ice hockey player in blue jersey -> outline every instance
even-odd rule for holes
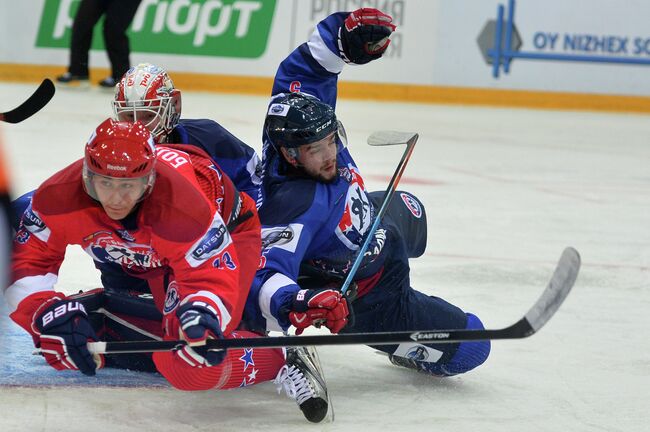
[[[115,87],[116,91],[112,106],[115,119],[122,121],[141,121],[152,133],[157,144],[186,144],[200,147],[214,160],[233,182],[239,191],[247,193],[259,206],[261,202],[260,186],[261,162],[256,152],[215,121],[208,119],[181,119],[181,91],[175,87],[167,72],[161,67],[148,63],[143,63],[129,69]],[[12,225],[17,229],[21,216],[31,201],[32,191],[16,199],[12,204]]]
[[[247,304],[247,317],[260,316],[260,321],[249,325],[270,330],[286,330],[293,325],[298,335],[308,326],[325,326],[333,333],[380,332],[441,329],[484,329],[478,316],[466,312],[440,298],[426,295],[410,287],[408,259],[422,254],[426,243],[426,217],[422,203],[412,194],[398,191],[378,229],[355,277],[356,296],[344,297],[338,289],[373,221],[383,193],[368,193],[360,172],[346,147],[346,134],[334,111],[338,76],[346,63],[363,64],[380,58],[390,43],[389,37],[395,29],[391,17],[375,9],[363,8],[350,13],[336,13],[321,21],[308,42],[302,44],[281,63],[277,72],[264,127],[263,170],[263,203],[261,209],[263,256]],[[489,341],[428,345],[409,343],[374,347],[386,353],[394,364],[437,376],[450,376],[466,372],[480,365],[487,359],[490,349]]]

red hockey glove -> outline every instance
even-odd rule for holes
[[[179,323],[179,330],[180,338],[188,342],[187,346],[177,352],[178,356],[193,367],[212,366],[220,364],[225,358],[226,354],[226,350],[217,350],[205,348],[205,345],[208,339],[222,338],[224,337],[220,327],[220,323],[217,311],[211,304],[203,301],[191,301],[179,307],[176,313]]]
[[[97,337],[90,323],[86,312],[82,304],[78,301],[65,299],[57,300],[37,313],[34,322],[34,326],[40,332],[38,344],[47,362],[57,370],[80,370],[83,374],[91,376],[104,365],[104,359],[102,355],[90,355],[86,345],[90,341],[97,341]]]
[[[345,61],[349,63],[360,64],[364,64],[381,57],[386,50],[390,43],[389,35],[397,28],[392,22],[392,17],[374,8],[362,8],[350,13],[339,30],[339,46],[340,52]]]
[[[324,324],[332,333],[337,333],[344,328],[348,321],[349,310],[346,298],[339,291],[332,289],[304,289],[298,291],[294,296],[292,303],[291,309],[288,313],[288,318],[291,323],[296,329],[296,335],[300,335],[308,327],[312,325],[319,327]]]

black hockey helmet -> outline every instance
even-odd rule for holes
[[[277,150],[281,147],[294,148],[320,140],[339,130],[341,126],[337,119],[333,108],[315,97],[301,93],[289,93],[281,95],[270,103],[265,122],[264,129],[270,141]]]

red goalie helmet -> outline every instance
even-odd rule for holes
[[[94,176],[101,176],[108,179],[140,179],[143,185],[142,194],[139,199],[143,199],[152,189],[155,179],[155,172],[156,154],[153,139],[148,129],[141,122],[119,122],[109,118],[100,124],[92,134],[86,145],[83,168],[83,182],[87,193],[94,199],[98,199],[93,180]]]

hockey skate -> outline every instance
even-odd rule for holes
[[[323,373],[316,350],[312,347],[287,347],[286,352],[286,363],[279,372],[274,382],[278,387],[278,394],[284,389],[288,396],[295,399],[307,420],[314,423],[318,423],[325,419],[330,402]],[[333,421],[333,410],[331,416]]]

